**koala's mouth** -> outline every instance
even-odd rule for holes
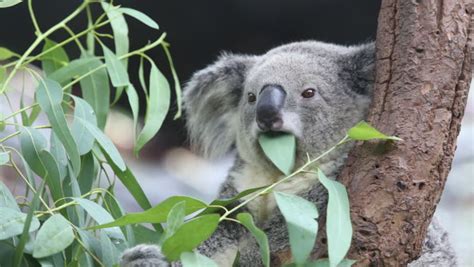
[[[261,131],[257,134],[260,136],[261,135],[266,135],[272,137],[276,137],[289,134],[293,134],[291,132],[287,131]]]

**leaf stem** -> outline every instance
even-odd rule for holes
[[[66,23],[70,21],[74,18],[89,4],[89,0],[86,0],[75,10],[69,15],[57,24],[49,29],[44,33],[39,34],[35,40],[30,46],[23,54],[20,58],[16,63],[15,66],[8,76],[0,89],[0,94],[3,94],[11,80],[15,75],[18,70],[22,65],[26,59],[42,41],[54,32],[59,29],[63,27]]]
[[[32,4],[32,0],[28,0],[28,8],[33,25],[35,29],[35,33],[38,37],[39,36],[41,35],[41,31],[38,23],[35,16]]]

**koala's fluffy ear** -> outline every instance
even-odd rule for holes
[[[215,158],[223,155],[231,150],[235,144],[238,118],[238,106],[243,93],[243,85],[247,71],[255,61],[255,57],[239,55],[224,54],[213,64],[202,70],[195,73],[184,89],[184,105],[187,122],[186,124],[192,149],[208,158]]]
[[[342,78],[348,81],[349,86],[351,90],[359,94],[363,94],[363,95],[372,93],[375,80],[375,43],[370,43],[357,46],[350,47],[350,51],[343,57],[343,69],[341,73]]]

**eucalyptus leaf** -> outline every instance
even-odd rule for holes
[[[10,208],[20,212],[20,208],[19,208],[15,198],[14,197],[11,193],[7,186],[1,181],[0,182],[0,207]]]
[[[143,146],[153,138],[161,127],[166,117],[170,104],[170,87],[167,80],[152,61],[151,63],[149,89],[150,93],[147,99],[147,110],[146,110],[144,126],[142,130],[137,138],[136,145],[134,149],[136,155],[143,147]]]
[[[276,134],[261,134],[258,139],[258,141],[264,153],[279,170],[286,175],[290,174],[294,167],[295,162],[296,144],[296,139],[294,135],[285,133],[280,133]]]
[[[61,177],[58,165],[54,157],[46,150],[47,142],[44,136],[36,129],[28,127],[22,127],[20,133],[20,139],[22,155],[32,170],[46,181],[50,190],[52,196],[55,201],[61,199],[63,196],[61,185]]]
[[[138,20],[151,28],[158,30],[159,28],[158,24],[151,18],[147,15],[137,10],[129,8],[119,8],[118,11],[121,12]]]
[[[351,139],[356,140],[362,140],[362,141],[375,139],[388,140],[402,141],[402,139],[395,136],[388,136],[382,133],[376,129],[366,122],[365,121],[361,121],[349,130],[347,134]]]
[[[106,13],[111,22],[110,22],[114,36],[115,50],[116,54],[119,56],[123,55],[129,52],[129,42],[128,33],[129,29],[125,19],[122,13],[118,7],[110,4],[106,2],[101,2],[102,7]]]
[[[63,145],[68,155],[72,165],[75,175],[79,173],[81,163],[77,146],[68,127],[64,112],[61,106],[63,98],[63,92],[60,84],[54,80],[48,79],[44,79],[37,88],[36,94],[37,100],[42,109],[46,114],[52,126],[53,131],[57,136]]]
[[[85,120],[79,117],[74,117],[74,121],[76,121],[90,133],[96,140],[99,144],[102,149],[110,158],[116,165],[118,169],[122,171],[126,170],[126,166],[119,152],[111,140],[94,125],[88,121]]]
[[[100,257],[102,262],[106,267],[110,267],[114,266],[119,263],[120,259],[119,258],[120,254],[117,250],[110,238],[104,233],[101,230],[99,234],[100,246]]]
[[[132,230],[134,233],[135,241],[134,245],[137,245],[145,243],[150,244],[156,244],[158,245],[161,238],[161,234],[158,232],[151,229],[145,227],[139,224],[135,225],[132,225]]]
[[[42,68],[44,72],[48,75],[61,68],[69,63],[69,58],[65,50],[61,47],[58,47],[43,55],[40,59],[42,62]],[[42,53],[52,48],[58,44],[50,39],[46,39],[43,48]]]
[[[0,60],[5,60],[10,59],[10,58],[15,56],[16,54],[7,48],[3,47],[0,47]],[[2,2],[0,2],[0,8],[3,6]],[[9,1],[7,0],[7,4],[9,2],[16,2],[14,1]]]
[[[84,75],[90,70],[90,66],[97,66],[97,62],[102,62],[96,57],[86,57],[78,59],[72,61],[67,65],[48,75],[47,78],[56,81],[62,85],[65,85],[70,82],[70,80],[76,77]]]
[[[27,216],[27,214],[21,212],[16,209],[11,208],[7,207],[0,207],[0,240],[4,240],[18,235],[22,233],[25,223]],[[40,224],[37,218],[33,217],[30,225],[29,232],[35,231],[39,228]]]
[[[269,267],[270,265],[270,252],[269,247],[268,238],[264,232],[256,226],[251,215],[248,213],[240,213],[237,215],[237,219],[250,231],[257,241],[258,245],[259,244],[262,260],[265,267]]]
[[[129,213],[123,216],[111,223],[108,223],[97,226],[90,227],[90,229],[96,229],[112,227],[117,226],[122,226],[130,224],[143,223],[161,223],[166,221],[169,213],[176,204],[180,202],[185,202],[185,215],[187,215],[204,208],[208,206],[201,201],[190,197],[180,196],[173,196],[163,201],[154,207],[145,211],[136,213]]]
[[[168,260],[173,261],[177,260],[180,256],[182,252],[189,252],[196,248],[200,244],[211,236],[217,228],[220,216],[217,214],[210,214],[195,218],[189,221],[184,224],[178,229],[174,235],[169,238],[164,242],[162,247],[162,251]]]
[[[303,264],[309,256],[314,246],[318,229],[318,223],[316,220],[319,215],[316,206],[311,202],[298,196],[279,192],[273,192],[278,206],[287,224],[291,249],[294,261],[298,264]]]
[[[185,209],[186,205],[186,201],[182,201],[175,204],[170,211],[168,215],[167,220],[165,231],[165,239],[173,235],[176,231],[184,222],[184,218],[186,214],[186,210]]]
[[[92,186],[98,174],[98,168],[99,168],[97,160],[94,157],[92,152],[90,152],[85,155],[81,156],[82,160],[81,164],[82,168],[77,179],[80,189],[81,193],[84,194],[88,192],[92,189]]]
[[[211,202],[206,209],[201,212],[200,215],[215,213],[222,209],[220,208],[215,206],[223,206],[225,207],[235,202],[240,199],[244,198],[244,197],[249,195],[264,188],[265,188],[265,186],[263,187],[253,188],[245,190],[233,197],[228,199],[218,199]]]
[[[7,164],[10,160],[10,153],[6,152],[0,152],[0,166]]]
[[[38,232],[35,242],[33,250],[33,257],[37,258],[41,258],[49,256],[62,251],[70,245],[74,240],[74,235],[72,227],[69,223],[61,214],[56,214],[51,216],[48,220],[46,220]]]
[[[82,96],[86,102],[87,101],[94,110],[97,121],[97,125],[100,129],[104,129],[106,123],[107,115],[109,111],[110,101],[110,90],[109,79],[106,68],[99,68],[104,64],[101,60],[95,57],[92,57],[93,61],[89,64],[84,66],[83,70],[85,73],[92,72],[91,74],[87,76],[80,80]],[[85,56],[82,58],[87,58],[90,56]]]
[[[103,1],[101,4],[110,21],[114,37],[115,53],[118,57],[127,54],[129,50],[130,43],[128,35],[129,29],[123,13],[120,11],[118,6],[113,6],[113,5]],[[113,103],[114,103],[121,97],[124,87],[125,86],[121,86],[116,88],[115,97]],[[126,58],[121,60],[126,70],[127,68],[128,62]]]
[[[66,152],[63,145],[62,144],[55,133],[53,132],[50,137],[50,150],[51,154],[54,158],[58,165],[58,168],[60,175],[62,181],[67,174],[67,170],[68,160]]]
[[[0,66],[0,86],[6,78],[6,68],[2,66]]]
[[[135,135],[137,128],[137,127],[139,111],[139,98],[135,88],[132,84],[130,84],[125,88],[131,110],[132,111],[133,123],[133,131]]]
[[[104,224],[109,223],[114,221],[113,217],[106,211],[103,207],[96,203],[87,199],[81,198],[73,198],[89,215],[91,217],[99,224]],[[113,238],[125,240],[124,235],[118,227],[113,227],[105,229],[105,230],[109,236]]]
[[[129,78],[126,67],[125,67],[116,55],[109,49],[104,45],[102,47],[104,54],[106,66],[111,80],[114,87],[117,87],[126,86],[130,83]]]
[[[205,256],[200,254],[197,252],[183,252],[180,257],[180,259],[183,265],[183,267],[218,267],[218,265],[211,259]]]
[[[345,187],[340,183],[336,181],[328,179],[320,169],[318,169],[318,175],[320,183],[328,190],[328,201],[327,210],[326,227],[329,259],[331,267],[337,266],[344,258],[350,247],[352,236],[352,226],[350,216],[350,210],[349,199]]]
[[[142,209],[146,210],[152,207],[149,201],[140,185],[131,170],[128,167],[124,170],[120,170],[119,166],[117,166],[109,155],[105,154],[106,160],[112,169],[115,174],[120,180],[134,198]],[[156,230],[161,232],[161,226],[154,226],[159,229]]]
[[[78,146],[79,154],[83,155],[87,153],[92,150],[93,145],[95,141],[95,138],[84,125],[76,120],[76,118],[80,118],[85,121],[87,121],[94,126],[98,125],[97,124],[97,120],[94,111],[90,105],[84,100],[78,97],[72,96],[74,100],[75,104],[74,115],[75,119],[71,127],[71,132],[73,137],[75,141]]]

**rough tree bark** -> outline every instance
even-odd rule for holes
[[[452,161],[471,79],[471,48],[469,43],[470,5],[473,0],[383,0],[379,16],[376,46],[377,51],[375,96],[370,110],[368,121],[383,132],[401,137],[405,141],[397,143],[370,143],[358,144],[351,153],[339,180],[347,186],[350,197],[354,236],[349,258],[360,260],[357,265],[394,266],[404,265],[417,258],[420,254],[427,229],[440,198]]]
[[[471,68],[471,58],[472,46],[469,41],[469,26],[473,12],[473,0],[383,0],[379,15],[376,45],[376,77],[375,94],[369,114],[368,121],[383,132],[401,137],[404,142],[368,142],[357,144],[350,154],[345,167],[338,178],[348,189],[354,233],[351,249],[347,258],[358,260],[357,266],[403,266],[420,256],[425,235],[442,192],[452,161],[472,75]],[[319,219],[321,227],[313,257],[318,258],[326,256],[324,217]],[[274,263],[283,262],[291,257],[289,249],[272,256]]]

